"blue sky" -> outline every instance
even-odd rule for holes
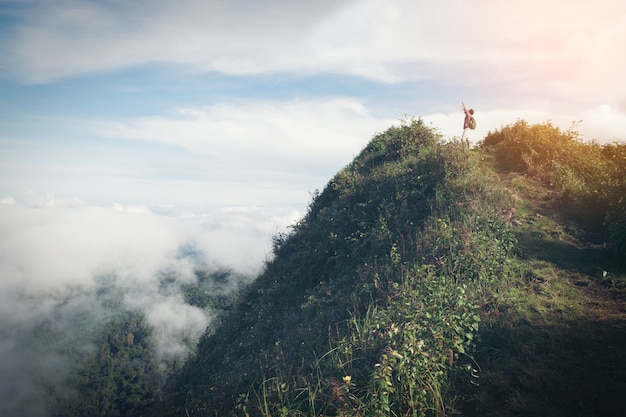
[[[448,138],[461,135],[461,99],[476,110],[478,125],[471,141],[479,141],[487,132],[522,118],[530,122],[550,121],[566,130],[576,119],[583,138],[609,142],[626,138],[626,87],[622,80],[626,65],[622,51],[626,33],[626,4],[617,0],[526,2],[444,0],[439,2],[363,0],[341,1],[273,1],[57,0],[0,0],[0,206],[12,206],[12,216],[49,216],[48,210],[67,210],[68,224],[73,216],[93,207],[153,216],[155,220],[173,219],[231,236],[232,247],[220,243],[218,254],[238,253],[226,262],[259,264],[267,254],[271,236],[302,216],[314,190],[320,189],[367,144],[371,137],[407,116],[424,118]],[[256,242],[249,251],[240,251],[237,237]],[[108,222],[104,211],[96,221]],[[20,246],[3,237],[5,245]],[[6,223],[20,223],[3,215]]]

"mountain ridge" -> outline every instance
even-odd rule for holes
[[[526,412],[535,415],[564,415],[574,403],[577,409],[613,415],[614,399],[625,391],[617,374],[611,377],[614,396],[574,397],[551,385],[566,380],[568,350],[557,346],[565,340],[544,331],[540,325],[572,327],[587,311],[611,315],[619,326],[615,334],[605,335],[611,346],[621,344],[626,314],[623,310],[625,275],[615,256],[624,247],[618,232],[624,223],[620,195],[626,163],[623,144],[613,148],[582,144],[571,130],[563,132],[547,124],[531,126],[522,121],[490,133],[477,149],[467,149],[461,141],[444,141],[439,133],[420,119],[409,119],[374,137],[358,156],[313,197],[306,215],[289,233],[274,237],[273,255],[258,278],[245,290],[219,328],[201,339],[196,353],[165,387],[162,402],[145,415],[260,415],[325,415],[348,416],[393,415],[515,415]],[[591,147],[595,156],[613,152],[619,158],[609,176],[622,182],[610,182],[576,153]],[[523,367],[539,357],[550,365],[535,367],[542,378],[532,379]],[[597,225],[600,218],[611,219],[602,233],[589,234],[589,225]],[[585,325],[590,340],[601,344],[600,333]],[[626,363],[622,354],[610,351],[615,363]],[[596,368],[608,370],[587,350]],[[594,209],[585,214],[584,202],[594,201]],[[538,354],[531,346],[544,346],[546,351]],[[597,201],[598,191],[607,195],[604,201]],[[593,367],[580,375],[596,375]],[[607,407],[595,405],[599,397]],[[559,357],[558,366],[549,362]]]

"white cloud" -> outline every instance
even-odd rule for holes
[[[172,256],[182,236],[170,223],[153,216],[131,216],[108,209],[94,208],[56,208],[49,206],[42,208],[28,208],[20,206],[1,207],[3,220],[0,227],[2,231],[0,263],[2,269],[3,283],[11,282],[43,293],[70,285],[93,286],[92,279],[102,270],[119,268],[143,270],[147,274],[158,270],[161,260]],[[9,267],[14,273],[7,273]]]
[[[155,338],[158,342],[158,354],[165,357],[178,356],[186,354],[185,340],[192,340],[196,338],[206,330],[207,326],[214,318],[210,313],[184,303],[178,297],[158,298],[152,295],[141,300],[147,304],[140,306],[146,311],[148,324],[154,328],[155,332]]]
[[[23,197],[27,206],[40,208],[47,207],[52,208],[56,207],[59,208],[65,208],[80,207],[84,205],[83,201],[77,198],[58,198],[54,192],[48,192],[44,194],[40,194],[35,191],[30,189],[23,190]]]
[[[580,129],[586,139],[595,139],[602,143],[618,141],[626,142],[626,111],[609,105],[601,105],[594,108],[588,109],[581,113],[582,124]]]
[[[210,212],[197,213],[187,212],[168,217],[155,214],[145,206],[116,204],[110,208],[53,204],[41,204],[46,201],[74,201],[57,197],[52,193],[40,195],[30,191],[25,200],[5,199],[11,204],[0,204],[0,372],[6,381],[0,383],[0,414],[45,415],[45,387],[54,387],[57,393],[63,392],[66,377],[79,351],[90,352],[92,336],[107,318],[102,293],[123,294],[122,302],[126,308],[143,312],[148,323],[154,327],[158,353],[163,359],[186,354],[185,341],[197,339],[214,319],[214,312],[185,304],[179,287],[196,280],[194,269],[200,267],[212,271],[222,267],[250,277],[259,272],[269,253],[272,235],[283,230],[300,217],[300,213],[257,206],[246,207],[232,206]],[[42,328],[54,336],[51,340],[38,338]],[[162,279],[165,273],[170,279],[164,291]],[[197,259],[183,255],[190,251],[197,254]],[[234,280],[250,279],[237,275]]]
[[[244,1],[222,2],[180,1],[94,2],[67,0],[50,4],[42,2],[15,31],[8,44],[4,64],[31,81],[45,82],[59,77],[117,69],[152,62],[166,62],[187,65],[200,70],[237,74],[284,72],[312,73],[329,72],[357,75],[379,80],[433,79],[460,85],[480,85],[523,94],[529,91],[568,97],[583,95],[590,101],[595,95],[625,98],[620,77],[626,68],[626,60],[620,52],[626,29],[626,3],[616,0],[575,2],[560,0],[549,2],[534,0],[518,3],[489,0],[470,3],[458,0],[431,2],[368,0],[341,2],[272,1],[260,4]]]
[[[599,129],[602,116],[593,110],[606,106],[617,109],[626,99],[622,76],[626,71],[626,57],[621,51],[626,32],[626,2],[615,0],[598,1],[534,0],[518,3],[489,0],[471,3],[459,0],[432,2],[361,0],[346,2],[275,1],[259,4],[246,1],[221,2],[183,1],[90,2],[79,0],[63,0],[53,3],[33,2],[2,43],[2,65],[29,82],[51,82],[59,78],[121,69],[152,63],[171,63],[191,70],[236,74],[296,73],[304,75],[326,73],[357,75],[380,81],[433,80],[447,88],[471,89],[474,97],[483,103],[483,110],[532,108],[539,112],[600,117],[588,123],[596,131],[619,137],[625,135],[613,129]],[[366,122],[365,108],[348,98],[329,100],[314,107],[310,102],[235,104],[180,108],[176,114],[129,120],[106,128],[110,134],[179,145],[220,157],[226,149],[236,149],[243,161],[264,144],[273,145],[275,154],[290,154],[296,146],[306,152],[318,152],[329,143],[337,143],[335,132],[344,125],[352,135],[363,137],[354,125],[336,123],[342,117]],[[288,139],[296,133],[312,140],[304,142]],[[313,122],[316,114],[329,118],[330,123]],[[266,133],[279,134],[269,140]],[[265,135],[264,141],[252,140]],[[306,121],[306,111],[313,117]]]
[[[393,120],[374,117],[361,102],[348,98],[331,98],[326,100],[270,102],[254,102],[246,104],[220,104],[209,106],[179,109],[172,115],[140,118],[121,123],[101,124],[95,129],[100,136],[150,141],[179,146],[192,151],[208,155],[211,162],[228,171],[228,165],[238,170],[263,167],[267,170],[289,170],[302,164],[324,166],[331,165],[337,169],[351,160],[378,130],[389,127]]]
[[[213,270],[222,267],[250,277],[258,273],[269,253],[272,235],[283,230],[299,217],[298,213],[271,212],[259,207],[227,209],[213,213],[196,214],[190,213],[179,218],[159,216],[144,208],[124,207],[117,205],[113,208],[84,207],[64,208],[45,206],[41,208],[26,207],[20,204],[0,205],[0,333],[9,340],[20,340],[24,329],[50,316],[51,312],[66,307],[69,301],[83,299],[103,285],[103,280],[126,295],[126,307],[143,311],[151,324],[160,325],[159,344],[162,353],[179,353],[182,348],[179,335],[198,337],[212,319],[211,313],[184,304],[178,292],[163,294],[160,281],[163,273],[171,274],[179,284],[195,281],[193,271],[198,265]],[[183,248],[193,248],[202,257],[195,260],[180,255]],[[91,314],[97,315],[96,304],[91,303]]]
[[[208,259],[241,273],[252,274],[259,269],[267,255],[273,234],[295,221],[300,214],[279,209],[272,211],[267,208],[256,207],[218,210],[203,214],[183,213],[180,218],[166,217],[151,212],[146,206],[123,206],[117,203],[113,208],[89,207],[62,207],[45,205],[34,208],[16,204],[2,204],[0,208],[0,276],[3,287],[15,286],[42,293],[53,292],[68,286],[93,287],[95,277],[104,272],[115,271],[138,281],[152,281],[156,273],[174,261],[181,246],[192,244],[202,249]],[[273,231],[267,222],[273,222]]]
[[[207,70],[231,73],[257,73],[282,67],[290,60],[289,53],[298,50],[299,33],[304,32],[324,16],[332,13],[335,2],[268,2],[257,4],[246,1],[208,2],[190,0],[173,3],[168,1],[107,2],[109,4],[70,0],[50,5],[44,4],[16,30],[15,41],[10,50],[29,80],[39,82],[74,74],[96,72],[150,62],[169,62],[193,65]],[[278,56],[280,64],[272,64]],[[61,54],[65,59],[56,59]]]
[[[115,203],[112,208],[116,211],[131,213],[149,213],[150,211],[146,206],[140,205],[124,205],[119,203]]]
[[[17,203],[15,199],[13,197],[9,196],[8,196],[0,199],[0,204],[5,205],[13,205]]]

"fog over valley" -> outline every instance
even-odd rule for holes
[[[140,312],[154,333],[156,361],[165,365],[182,359],[192,351],[199,336],[214,323],[217,314],[211,306],[202,306],[189,297],[190,289],[212,296],[228,296],[258,273],[269,255],[272,235],[283,230],[300,215],[295,211],[272,216],[261,208],[228,208],[216,213],[175,218],[156,214],[144,207],[115,206],[111,208],[87,207],[75,201],[52,199],[42,196],[26,205],[6,198],[0,206],[0,372],[0,415],[45,415],[51,395],[63,397],[71,393],[67,381],[83,360],[97,350],[96,341],[106,324],[127,312]],[[206,278],[217,273],[222,279],[218,281]]]

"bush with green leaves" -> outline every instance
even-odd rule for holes
[[[519,119],[516,123],[504,127],[487,135],[482,143],[482,148],[493,148],[500,166],[506,170],[523,172],[542,181],[560,193],[562,204],[569,209],[570,213],[590,229],[599,229],[605,227],[609,232],[611,241],[620,257],[626,256],[626,214],[624,198],[626,191],[626,143],[614,143],[601,145],[594,141],[588,142],[582,141],[574,129],[575,125],[566,131],[562,131],[549,122],[532,125]]]

